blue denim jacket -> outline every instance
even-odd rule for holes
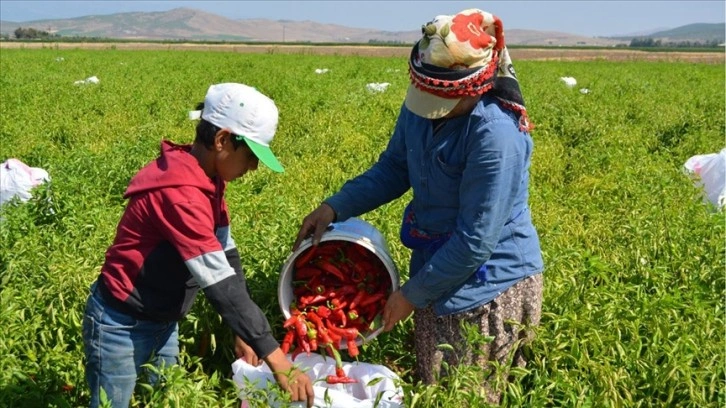
[[[529,170],[533,144],[530,134],[519,130],[515,114],[502,107],[496,98],[484,95],[470,115],[450,119],[434,134],[431,121],[414,114],[402,105],[394,132],[386,149],[370,169],[345,183],[339,192],[325,200],[335,210],[338,222],[365,213],[399,197],[412,188],[413,196],[410,205],[415,214],[418,228],[435,235],[450,235],[445,243],[432,252],[426,249],[413,249],[410,263],[410,279],[401,286],[404,296],[419,309],[432,304],[438,316],[461,312],[489,302],[523,278],[542,272],[543,264],[538,235],[532,223],[528,205]]]

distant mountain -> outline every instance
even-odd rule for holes
[[[657,32],[662,31],[669,30],[671,27],[658,27],[655,28],[633,32],[625,33],[612,36],[610,37],[617,38],[629,38],[647,36],[651,35]]]
[[[387,31],[351,27],[307,21],[252,19],[236,20],[190,8],[179,8],[164,12],[136,12],[105,15],[92,15],[70,19],[40,20],[19,23],[0,20],[0,33],[12,38],[16,28],[32,28],[66,37],[88,37],[131,40],[161,40],[267,42],[350,43],[382,42],[412,44],[420,38],[420,30],[400,31]],[[507,45],[549,46],[611,46],[628,43],[631,38],[613,38],[580,36],[566,33],[529,30],[509,29],[506,33]]]
[[[726,23],[696,23],[669,29],[661,30],[645,35],[623,35],[612,38],[623,39],[631,39],[636,37],[643,38],[649,38],[658,39],[664,42],[677,42],[688,41],[709,42],[716,41],[722,44],[726,39]]]
[[[726,23],[706,24],[708,23],[698,23],[696,24],[691,24],[664,31],[660,31],[652,34],[649,37],[665,39],[675,41],[684,41],[688,40],[693,41],[701,40],[710,41],[718,41],[722,43],[726,40]]]

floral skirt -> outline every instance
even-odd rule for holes
[[[532,328],[539,324],[541,315],[543,284],[543,278],[541,273],[524,279],[511,287],[492,301],[477,308],[461,313],[445,316],[436,316],[431,307],[416,310],[414,314],[416,362],[416,377],[425,384],[436,384],[451,369],[462,365],[475,366],[482,369],[482,391],[489,403],[499,404],[501,391],[506,384],[509,366],[525,367],[526,361],[523,351],[523,346],[533,339],[534,334]],[[450,346],[438,347],[445,344]]]

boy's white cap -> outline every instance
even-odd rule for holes
[[[272,100],[252,87],[237,83],[223,83],[210,86],[205,97],[201,118],[222,129],[226,129],[236,136],[244,139],[247,144],[261,162],[275,172],[284,172],[283,167],[270,149],[269,145],[275,134],[278,123],[278,109]]]

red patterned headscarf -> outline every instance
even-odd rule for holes
[[[492,92],[504,106],[518,113],[521,130],[530,131],[532,127],[529,121],[515,72],[505,44],[502,21],[497,17],[480,9],[467,9],[453,16],[441,15],[422,27],[422,37],[413,47],[409,62],[409,71],[411,82],[405,101],[407,108],[419,116],[434,119],[443,117],[451,111],[462,98]]]

